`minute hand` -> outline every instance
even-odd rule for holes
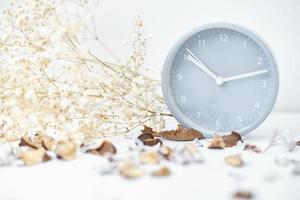
[[[269,71],[266,69],[262,70],[261,70],[253,72],[242,74],[238,75],[225,78],[223,78],[223,81],[226,82],[235,80],[242,79],[255,76],[267,73]]]

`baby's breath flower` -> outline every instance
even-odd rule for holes
[[[160,129],[165,126],[164,117],[169,115],[166,107],[158,91],[160,83],[152,77],[144,67],[146,52],[146,47],[149,37],[143,31],[144,22],[141,17],[137,18],[130,32],[132,36],[132,53],[126,63],[120,63],[118,58],[100,39],[95,26],[95,17],[92,11],[94,7],[93,1],[83,0],[29,0],[19,5],[12,4],[10,9],[4,11],[0,19],[0,70],[0,134],[8,140],[15,140],[25,135],[33,135],[40,131],[57,139],[69,139],[80,142],[86,138],[124,134],[144,123]],[[108,51],[116,61],[116,64],[103,60],[92,50],[91,43],[96,44]],[[88,16],[88,21],[82,20]]]

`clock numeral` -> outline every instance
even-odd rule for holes
[[[176,76],[178,81],[181,81],[183,79],[183,75],[181,74],[177,74]]]
[[[263,63],[263,58],[262,57],[258,57],[258,60],[257,65],[262,65]]]
[[[198,119],[202,116],[202,112],[199,112],[198,110],[196,117]]]
[[[238,115],[237,118],[237,123],[241,123],[243,120],[243,119],[241,115]]]
[[[199,47],[203,47],[203,49],[206,45],[206,41],[203,39],[204,40],[199,40],[198,43]]]
[[[228,35],[226,34],[220,34],[220,41],[225,42],[229,41],[228,40]]]
[[[260,102],[258,100],[254,105],[255,108],[259,109],[260,107]]]
[[[243,41],[243,48],[247,48],[247,42],[245,41]]]
[[[186,101],[186,96],[184,95],[183,94],[180,98],[180,102],[185,103]]]

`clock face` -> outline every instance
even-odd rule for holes
[[[164,96],[167,104],[172,113],[179,122],[188,127],[196,129],[202,132],[207,136],[211,136],[215,134],[226,134],[232,131],[236,131],[242,134],[248,133],[262,123],[272,109],[278,93],[278,74],[276,64],[269,50],[266,46],[259,38],[249,31],[243,28],[234,25],[224,24],[214,24],[199,29],[189,34],[179,41],[170,53],[166,61],[162,75],[162,83]]]

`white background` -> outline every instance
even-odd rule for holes
[[[174,43],[183,35],[198,26],[213,22],[225,22],[239,24],[256,32],[269,44],[277,60],[280,76],[280,88],[279,97],[275,109],[278,111],[287,111],[291,112],[300,111],[300,85],[298,82],[300,78],[300,0],[194,0],[150,0],[101,0],[99,9],[97,10],[98,30],[101,38],[120,58],[125,59],[129,51],[121,42],[130,37],[128,31],[133,22],[135,16],[139,14],[144,18],[147,31],[154,36],[149,47],[147,61],[147,66],[157,71],[161,70],[166,55]],[[0,3],[0,8],[2,9],[9,4],[10,0],[2,1]],[[98,52],[105,58],[112,59],[103,52]]]

